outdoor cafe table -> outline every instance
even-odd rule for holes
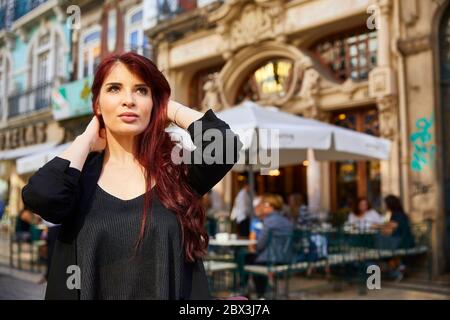
[[[256,245],[258,240],[242,239],[232,239],[224,240],[210,239],[209,244],[210,247],[216,247],[221,250],[223,249],[228,250],[232,250],[233,254],[233,261],[236,265],[239,271],[243,266],[240,265],[239,258],[241,250],[245,250],[249,245]],[[233,290],[236,291],[236,287],[237,283],[236,275],[234,273],[233,280]]]

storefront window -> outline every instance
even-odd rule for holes
[[[381,186],[380,161],[349,161],[345,161],[335,162],[331,164],[332,175],[332,189],[334,194],[332,206],[334,211],[345,208],[351,209],[358,197],[367,197],[375,209],[379,210],[381,207]],[[379,123],[377,110],[373,108],[355,111],[347,111],[335,113],[333,117],[332,123],[345,128],[372,135],[379,136]]]

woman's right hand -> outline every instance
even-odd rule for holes
[[[90,152],[101,151],[105,149],[107,144],[106,135],[106,129],[100,129],[100,123],[96,115],[92,119],[89,123],[82,135],[86,140],[90,148]]]

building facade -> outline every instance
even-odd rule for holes
[[[3,193],[4,197],[8,199],[8,211],[15,214],[23,205],[21,201],[20,192],[23,186],[28,179],[31,169],[16,163],[20,158],[49,150],[58,145],[63,135],[63,131],[54,119],[50,108],[52,88],[68,80],[70,76],[67,66],[70,62],[70,33],[65,23],[65,16],[59,1],[24,1],[5,0],[0,3],[1,26],[0,35],[0,103],[1,107],[0,136],[0,173],[3,184],[7,186]],[[36,165],[40,166],[37,160]]]
[[[256,177],[257,192],[277,192],[286,197],[292,193],[301,193],[319,208],[333,214],[350,206],[356,197],[367,197],[376,208],[382,209],[383,196],[391,193],[400,196],[413,222],[431,219],[433,223],[432,241],[434,274],[447,270],[450,265],[450,65],[450,0],[161,0],[0,0],[0,192],[8,201],[9,214],[15,215],[22,206],[20,194],[30,175],[84,130],[92,115],[90,85],[96,67],[104,57],[112,53],[133,50],[154,60],[171,82],[173,98],[195,108],[221,110],[232,107],[247,99],[285,111],[389,139],[393,143],[389,161],[348,161],[317,163],[312,158],[295,166],[282,167],[276,174]],[[215,187],[228,205],[232,204],[240,175],[231,173]]]
[[[439,273],[450,267],[450,182],[449,74],[450,46],[449,1],[391,0],[241,0],[208,1],[187,11],[173,9],[176,13],[154,26],[146,27],[146,33],[153,45],[156,62],[170,80],[175,99],[200,109],[212,107],[215,111],[230,108],[247,98],[265,105],[273,105],[284,111],[328,122],[389,139],[393,143],[389,161],[347,161],[327,163],[303,163],[296,166],[281,168],[278,176],[257,176],[257,192],[275,191],[285,196],[293,192],[308,194],[309,199],[316,198],[321,208],[333,213],[347,206],[354,197],[366,197],[378,208],[382,208],[382,197],[390,193],[401,196],[405,209],[414,222],[431,219],[433,223],[432,239],[434,272]],[[236,176],[230,174],[216,187],[230,204],[235,193]]]

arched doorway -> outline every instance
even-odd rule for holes
[[[450,4],[444,13],[439,32],[440,75],[441,103],[442,120],[441,128],[442,126],[443,156],[443,166],[444,192],[446,229],[445,234],[446,239],[445,243],[446,269],[450,270],[450,126],[447,125],[450,123]]]

